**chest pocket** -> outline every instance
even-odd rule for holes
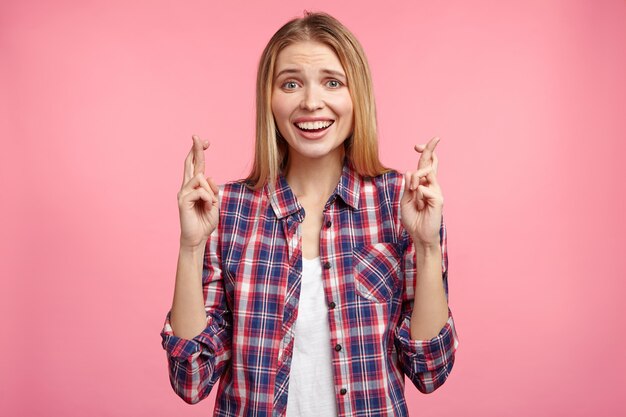
[[[391,243],[377,243],[375,244],[358,246],[353,249],[353,266],[355,287],[357,294],[364,298],[374,302],[385,303],[390,301],[394,296],[400,285],[400,278],[401,274],[400,270],[401,254],[397,244]]]

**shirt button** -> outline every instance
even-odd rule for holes
[[[327,261],[327,262],[324,263],[324,268],[327,269],[331,269],[331,263]]]
[[[326,228],[330,228],[332,225],[332,223],[329,219],[325,224]]]
[[[341,388],[340,393],[341,395],[345,395],[347,393],[347,389],[343,388]]]
[[[334,309],[336,307],[336,303],[332,301],[328,303],[328,305],[330,309]]]
[[[340,344],[337,344],[334,349],[338,352],[341,351],[342,347]]]

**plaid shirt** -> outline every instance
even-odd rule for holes
[[[207,242],[202,277],[208,327],[191,341],[173,335],[168,312],[162,332],[162,345],[167,354],[170,382],[175,392],[188,403],[195,403],[205,398],[219,378],[215,416],[285,416],[302,270],[302,223],[305,213],[284,178],[280,177],[273,192],[268,186],[254,192],[241,181],[227,184],[220,189],[220,223]],[[325,206],[320,241],[320,254],[328,316],[331,337],[332,361],[338,416],[408,416],[404,395],[404,375],[422,392],[432,392],[445,382],[452,368],[458,341],[451,314],[438,335],[430,340],[410,340],[410,323],[416,274],[414,245],[400,222],[400,200],[403,189],[403,176],[393,171],[373,178],[360,177],[346,164],[339,183]],[[447,297],[447,266],[446,229],[443,220],[440,229],[443,279]]]

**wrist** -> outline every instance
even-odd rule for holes
[[[182,254],[193,255],[203,255],[205,250],[206,245],[206,241],[204,241],[198,244],[190,244],[186,243],[181,240],[179,248],[179,252]]]
[[[441,247],[439,242],[422,242],[414,240],[414,245],[416,254],[423,257],[436,256],[441,256]]]
[[[420,248],[426,251],[431,251],[436,249],[440,249],[440,240],[439,233],[433,240],[425,241],[417,237],[410,234],[411,239],[416,249]]]
[[[205,253],[205,245],[197,246],[185,246],[181,244],[179,251],[178,259],[178,263],[179,267],[182,265],[194,265],[197,270],[201,272],[203,265]],[[194,276],[198,276],[198,274],[191,274]]]

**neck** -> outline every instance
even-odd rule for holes
[[[318,159],[300,158],[290,156],[286,170],[286,178],[289,185],[297,197],[316,197],[324,203],[333,192],[337,185],[342,174],[343,164],[344,152],[337,152]]]

